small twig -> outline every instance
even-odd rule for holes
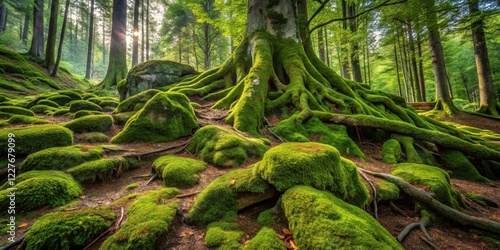
[[[178,195],[173,198],[176,198],[181,199],[179,198],[184,198],[196,195],[200,193],[202,191],[198,191],[194,192],[185,194]]]
[[[375,187],[373,183],[362,171],[358,169],[358,173],[368,182],[371,187],[373,191],[373,198],[374,214],[376,219],[378,220],[378,214],[377,197],[377,192]]]
[[[408,215],[403,210],[399,208],[392,202],[390,202],[391,207],[397,212],[406,217],[408,217]]]
[[[422,236],[420,236],[420,238],[434,249],[437,250],[439,250],[439,248],[430,241],[424,237]]]
[[[121,207],[121,215],[119,220],[115,223],[114,227],[110,227],[90,243],[84,248],[82,249],[85,250],[89,249],[89,248],[103,237],[109,233],[113,231],[117,231],[124,216],[124,209],[125,208]]]
[[[137,178],[149,178],[153,175],[140,175],[136,176],[129,177],[134,179]]]
[[[277,139],[282,142],[286,142],[286,140],[275,133],[271,130],[269,126],[264,127],[269,131],[269,133],[275,137]]]
[[[121,225],[121,223],[124,217],[124,209],[125,208],[121,207],[121,215],[119,220],[118,221],[115,225],[114,230],[117,231]]]
[[[147,185],[148,185],[158,177],[158,174],[154,174],[148,181],[146,184]]]
[[[142,153],[138,153],[125,155],[122,157],[138,157],[140,160],[140,157],[150,155],[159,153],[173,149],[181,146],[185,146],[189,143],[191,139],[188,140],[182,143],[170,146],[160,149],[152,151]]]

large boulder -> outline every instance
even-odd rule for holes
[[[125,82],[121,83],[118,90],[120,94],[120,101],[124,100],[129,97],[146,90],[154,88],[160,88],[180,81],[183,77],[200,74],[192,66],[166,60],[151,60],[147,62],[139,64],[130,70],[128,74]]]

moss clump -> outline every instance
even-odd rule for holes
[[[132,183],[134,184],[130,184],[124,187],[123,190],[125,190],[129,191],[134,189],[138,187],[139,187],[139,183]]]
[[[282,121],[276,126],[273,128],[273,132],[291,142],[304,142],[315,141],[333,146],[339,150],[341,154],[347,154],[355,156],[362,159],[366,159],[364,155],[357,145],[350,138],[344,125],[332,124],[325,124],[316,117],[312,117],[305,123],[296,119],[296,115]]]
[[[102,148],[98,147],[93,147],[78,145],[73,146],[48,148],[29,155],[20,166],[20,169],[24,172],[32,170],[64,170],[78,165],[84,162],[98,159],[102,157],[104,152]]]
[[[207,247],[219,249],[232,249],[236,250],[240,249],[244,249],[244,248],[240,241],[243,235],[243,232],[237,230],[238,225],[236,223],[224,222],[214,222],[209,225],[205,238],[205,242]]]
[[[76,100],[78,101],[73,101],[71,102],[69,108],[71,110],[69,111],[74,113],[81,110],[100,111],[102,112],[102,108],[96,104],[86,100]]]
[[[51,106],[39,104],[36,105],[30,108],[30,110],[37,114],[44,114],[46,115],[54,112],[58,110],[58,108],[55,108]]]
[[[16,156],[18,157],[25,156],[43,149],[53,147],[68,146],[73,143],[73,136],[71,130],[57,125],[36,125],[28,127],[4,129],[0,130],[0,147],[2,150],[0,154],[0,159],[7,157],[8,136],[10,132],[15,135],[16,147]]]
[[[350,161],[341,157],[339,151],[333,147],[325,144],[310,142],[303,143],[292,142],[281,144],[271,149],[265,153],[262,161],[255,164],[254,170],[254,174],[269,182],[279,191],[284,191],[296,185],[305,185],[317,188],[323,190],[329,190],[344,200],[350,203],[361,207],[367,204],[370,197],[367,189],[359,177],[356,166]]]
[[[377,195],[377,201],[382,201],[387,200],[392,201],[398,199],[400,191],[398,187],[394,184],[390,182],[384,180],[380,180],[376,185]]]
[[[116,108],[119,104],[119,102],[115,100],[102,100],[99,105],[100,107],[104,109],[104,108],[109,107]]]
[[[91,132],[89,133],[83,133],[78,135],[77,138],[80,140],[91,143],[108,142],[109,140],[108,136],[106,134],[99,132]]]
[[[82,100],[82,95],[79,93],[83,93],[79,90],[61,90],[56,92],[57,93],[60,95],[67,96],[71,98],[73,100]]]
[[[414,143],[414,139],[412,137],[400,135],[393,134],[391,137],[396,140],[402,145],[404,149],[406,154],[406,158],[407,162],[416,163],[422,164],[423,162],[415,148],[413,144]]]
[[[294,236],[295,242],[299,249],[404,249],[388,231],[382,226],[370,215],[358,207],[348,204],[327,191],[320,191],[308,186],[295,186],[285,192],[282,198],[283,209],[289,223],[289,227]]]
[[[145,91],[130,97],[119,103],[119,104],[115,110],[115,113],[129,112],[133,111],[137,111],[141,109],[149,100],[162,91],[155,89],[152,89]]]
[[[244,136],[228,129],[211,125],[208,125],[198,130],[193,137],[188,146],[187,150],[194,154],[196,154],[200,159],[217,167],[233,167],[242,165],[250,156],[261,157],[267,150],[267,148],[262,140],[250,138]]]
[[[200,161],[188,158],[180,157],[172,155],[167,155],[159,158],[154,161],[152,165],[154,170],[163,181],[164,185],[170,187],[187,187],[195,185],[199,182],[199,173],[206,169],[206,164]]]
[[[253,170],[251,167],[247,169],[239,169],[231,171],[220,177],[215,180],[198,195],[196,200],[190,208],[189,215],[189,219],[194,222],[202,224],[207,224],[222,218],[229,213],[234,213],[243,208],[238,199],[240,195],[252,193],[253,195],[262,194],[271,188],[269,184],[260,178],[252,174]]]
[[[156,249],[157,245],[163,240],[173,222],[179,202],[179,201],[169,202],[169,199],[178,194],[179,190],[172,188],[166,188],[164,189],[151,191],[144,193],[128,208],[127,215],[127,219],[119,231],[109,237],[102,245],[100,249],[104,250],[108,249],[112,250],[123,249]]]
[[[61,116],[65,115],[69,113],[69,109],[67,108],[62,108],[57,110],[56,110],[51,113],[52,116]]]
[[[81,164],[71,168],[66,171],[72,175],[74,179],[81,183],[103,181],[110,179],[114,171],[117,171],[117,168],[122,164],[120,159],[114,158],[107,158],[103,159],[100,159],[92,161],[85,162]]]
[[[128,120],[137,112],[133,111],[131,112],[125,112],[121,113],[113,114],[113,118],[116,125],[125,125]]]
[[[16,183],[13,187],[15,188],[16,213],[21,213],[30,211],[41,208],[48,205],[52,207],[64,205],[78,197],[83,193],[82,187],[69,175],[59,171],[43,171],[35,170],[21,174],[16,177]],[[2,215],[6,215],[9,207],[10,199],[8,196],[11,192],[9,183],[5,183],[0,189],[0,206]]]
[[[392,174],[401,178],[413,185],[422,185],[428,187],[432,192],[437,200],[455,209],[464,205],[464,204],[459,192],[451,187],[449,175],[443,170],[436,167],[421,164],[409,163],[400,163],[392,170]]]
[[[266,249],[281,250],[285,250],[287,249],[284,243],[283,242],[272,229],[265,227],[264,226],[257,234],[254,238],[252,238],[248,244],[245,249],[248,250],[257,250]]]
[[[83,100],[87,100],[91,98],[97,97],[97,95],[93,93],[84,93],[83,95],[82,93],[82,98]]]
[[[10,113],[11,114],[15,115],[15,114],[19,115],[30,116],[35,116],[35,113],[32,111],[28,109],[20,107],[14,106],[0,106],[0,112]]]
[[[18,249],[40,250],[51,249],[82,249],[102,233],[109,228],[112,222],[115,218],[115,214],[108,208],[94,208],[81,211],[59,212],[47,214],[40,218],[30,229],[21,245]]]
[[[270,209],[264,210],[264,211],[260,213],[257,219],[257,221],[261,226],[272,227],[274,224],[274,213],[272,208]]]
[[[39,101],[38,100],[37,105],[46,105],[51,107],[58,108],[60,107],[60,105],[53,101],[45,99]]]
[[[487,182],[488,180],[482,176],[480,174],[478,171],[467,158],[464,154],[459,151],[453,150],[442,149],[440,152],[442,168],[452,171],[451,176],[455,178],[460,179],[471,181],[483,182]]]
[[[58,105],[63,106],[67,104],[73,100],[71,97],[64,95],[56,94],[58,95],[53,95],[48,97],[47,100],[57,103]]]
[[[73,118],[74,119],[75,119],[86,116],[91,115],[100,115],[104,114],[103,112],[99,111],[82,110],[81,110],[74,113]]]
[[[12,124],[46,124],[49,122],[43,118],[30,116],[20,115],[14,115],[10,117],[9,120],[5,121],[5,125]]]
[[[124,129],[111,140],[114,143],[128,143],[136,141],[144,141],[152,143],[159,142],[168,142],[191,134],[194,129],[198,127],[195,118],[194,112],[189,103],[189,99],[185,95],[177,93],[159,93],[146,103],[146,106],[129,119],[125,125]]]
[[[400,143],[397,140],[393,139],[389,139],[383,144],[382,151],[382,161],[388,164],[397,164],[401,157],[402,152]]]
[[[71,121],[65,124],[64,126],[77,133],[94,132],[106,132],[110,131],[113,125],[113,120],[111,116],[107,115],[90,115],[88,116],[84,116]]]

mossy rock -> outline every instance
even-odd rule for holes
[[[30,154],[47,148],[55,147],[70,146],[73,142],[73,134],[69,129],[56,125],[46,124],[48,125],[37,125],[20,128],[12,128],[0,130],[0,148],[3,149],[0,154],[0,159],[7,157],[8,136],[11,132],[15,137],[15,143],[16,157],[26,156]]]
[[[83,110],[82,110],[75,112],[73,115],[73,119],[77,119],[78,118],[90,115],[100,115],[104,114],[103,112],[99,111]]]
[[[172,141],[185,136],[191,135],[192,131],[198,127],[193,110],[189,104],[189,100],[185,95],[178,93],[158,93],[150,100],[146,104],[143,108],[128,120],[121,132],[112,138],[111,142],[116,143],[128,143],[136,141],[143,141],[152,143]]]
[[[48,205],[48,206],[52,207],[64,205],[83,194],[83,190],[79,183],[74,180],[71,176],[59,171],[33,170],[16,176],[15,185],[11,186],[17,190],[13,191],[9,190],[10,187],[9,182],[5,183],[0,189],[0,201],[1,215],[6,215],[7,213],[10,201],[10,197],[8,196],[11,192],[15,192],[16,210],[16,214],[35,210]]]
[[[98,159],[103,156],[104,150],[100,147],[93,147],[78,145],[62,147],[54,147],[42,150],[35,153],[31,154],[24,160],[20,166],[20,170],[24,172],[32,170],[64,170],[78,165],[84,162]]]
[[[99,106],[104,109],[107,107],[110,107],[114,109],[115,108],[119,105],[119,102],[115,100],[104,100],[100,102]]]
[[[100,111],[102,112],[102,108],[98,105],[89,101],[85,100],[77,100],[71,102],[69,107],[70,111],[70,112],[74,113],[81,110]]]
[[[7,121],[6,120],[4,125],[23,124],[45,124],[49,123],[46,119],[39,117],[30,116],[20,115],[13,115]]]
[[[144,107],[145,103],[162,91],[155,89],[152,89],[145,91],[132,96],[120,102],[116,109],[115,108],[115,113],[129,112],[133,111],[137,111]]]
[[[391,137],[399,142],[404,150],[406,154],[406,161],[412,163],[424,164],[414,145],[414,140],[412,137],[401,135],[396,134],[392,134]]]
[[[13,115],[17,114],[18,115],[31,116],[35,116],[35,113],[31,110],[24,108],[16,106],[0,106],[0,112],[2,112],[9,113]]]
[[[267,227],[271,227],[275,224],[274,217],[274,213],[272,208],[263,211],[260,213],[257,219],[257,221],[259,224],[259,225]]]
[[[38,100],[37,105],[45,105],[50,106],[55,108],[59,108],[60,106],[60,105],[53,101],[45,99],[43,99],[39,101]]]
[[[435,199],[451,207],[456,209],[464,205],[464,203],[459,192],[452,188],[450,182],[450,178],[447,172],[439,168],[422,164],[410,163],[400,163],[392,170],[392,174],[403,179],[413,185],[421,185],[427,187],[432,192]]]
[[[113,175],[114,171],[118,171],[119,166],[122,164],[122,159],[116,158],[104,158],[85,162],[81,164],[71,168],[66,171],[72,175],[74,179],[81,183],[85,183],[92,182],[109,180]]]
[[[296,115],[282,121],[275,126],[272,131],[290,142],[307,142],[314,141],[330,145],[336,148],[340,151],[341,154],[346,154],[358,157],[358,158],[365,159],[363,152],[359,148],[350,138],[344,125],[334,124],[326,124],[316,117],[310,119],[304,123],[301,121],[296,120]]]
[[[152,165],[153,169],[163,181],[164,185],[168,187],[189,187],[194,185],[199,182],[199,173],[206,169],[206,163],[193,159],[171,155],[167,155],[159,158],[154,161]]]
[[[442,168],[443,168],[452,172],[451,175],[454,178],[476,182],[487,182],[488,180],[482,176],[474,166],[462,152],[454,150],[442,149],[441,148],[440,153]]]
[[[58,95],[54,95],[47,98],[47,100],[52,101],[56,103],[61,106],[63,106],[69,103],[73,100],[71,97],[64,95],[56,94]]]
[[[75,90],[77,89],[73,90],[62,90],[55,92],[58,93],[60,95],[68,96],[69,97],[73,100],[82,100],[82,96],[81,93],[83,93],[79,90]]]
[[[400,143],[397,140],[393,139],[389,139],[383,144],[382,151],[382,161],[388,164],[397,164],[399,161],[401,157],[402,151]]]
[[[51,250],[74,249],[82,249],[110,227],[112,222],[115,220],[115,215],[111,209],[107,208],[93,208],[80,211],[62,212],[48,213],[35,222],[31,228],[27,233],[25,238],[18,249],[41,250],[51,249]]]
[[[127,220],[122,226],[119,231],[107,238],[100,248],[101,250],[136,249],[156,249],[158,245],[164,238],[168,232],[173,222],[179,202],[180,201],[168,201],[180,192],[174,188],[165,188],[165,189],[150,191],[142,194],[127,210]]]
[[[368,191],[359,176],[356,165],[349,160],[341,157],[339,151],[335,148],[329,145],[312,142],[298,143],[300,142],[283,143],[272,148],[264,154],[262,161],[255,164],[254,170],[254,174],[269,182],[279,191],[283,192],[296,185],[305,185],[324,190],[329,190],[347,202],[362,207],[367,204],[370,198]]]
[[[244,233],[238,230],[238,224],[229,222],[214,222],[209,225],[205,237],[205,242],[207,247],[218,249],[232,249],[237,250],[241,249],[242,250],[246,248],[240,243]]]
[[[94,132],[106,132],[110,131],[113,125],[113,120],[111,116],[107,115],[87,115],[89,116],[84,116],[73,120],[65,124],[64,126],[77,133]]]
[[[82,95],[82,99],[85,100],[87,100],[94,97],[96,97],[98,96],[93,93],[85,93]]]
[[[398,199],[400,194],[400,189],[394,184],[390,182],[384,180],[380,180],[376,185],[377,195],[377,201],[393,201]]]
[[[30,108],[30,110],[37,114],[42,114],[46,115],[54,112],[58,110],[59,109],[51,106],[39,104],[36,105]]]
[[[76,135],[78,139],[89,143],[104,143],[109,142],[109,139],[107,135],[103,133],[99,132],[91,132],[87,133],[83,133],[78,135]]]
[[[102,99],[99,97],[93,97],[95,98],[90,98],[86,100],[92,102],[98,105],[102,102]]]
[[[271,228],[265,227],[264,226],[249,242],[247,246],[246,244],[245,250],[257,250],[266,249],[281,250],[285,250],[287,249],[284,243]]]
[[[54,116],[62,116],[67,114],[70,113],[68,108],[60,108],[60,109],[53,111],[51,115]]]
[[[243,209],[248,203],[244,200],[246,195],[251,195],[255,197],[269,193],[274,194],[274,189],[266,182],[259,177],[253,175],[253,168],[239,169],[231,171],[221,176],[215,180],[198,195],[196,200],[190,208],[189,215],[189,219],[194,222],[201,224],[207,224],[222,218],[228,214],[235,213],[239,210]]]
[[[114,121],[116,125],[118,125],[122,126],[126,124],[129,119],[137,113],[137,111],[130,111],[132,112],[114,113],[112,116]]]
[[[354,206],[343,201],[328,191],[320,191],[308,186],[296,186],[287,190],[282,197],[282,206],[295,242],[299,249],[404,249],[391,234],[370,215],[358,207]]]
[[[203,127],[196,132],[187,147],[187,150],[196,155],[202,160],[217,167],[226,168],[239,166],[246,162],[249,157],[262,157],[267,150],[267,148],[263,141],[255,138],[248,138],[240,134],[225,128],[211,125]]]

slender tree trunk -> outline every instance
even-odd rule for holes
[[[330,52],[328,38],[328,29],[326,28],[324,28],[324,36],[325,48],[326,58],[326,62],[329,68],[330,66],[331,68],[330,57]]]
[[[405,53],[404,54],[404,49],[401,45],[401,36],[399,28],[397,28],[397,39],[399,51],[401,67],[402,72],[403,76],[403,82],[405,89],[405,94],[406,100],[407,102],[411,102],[410,96],[408,88],[408,80],[406,72],[406,69],[403,56]]]
[[[417,103],[418,102],[422,102],[422,96],[420,87],[418,83],[419,83],[419,79],[418,74],[416,56],[415,47],[415,43],[413,35],[413,26],[411,21],[409,20],[407,23],[408,34],[409,40],[410,54],[413,77],[415,84],[411,87],[414,87],[414,91]]]
[[[85,77],[86,79],[90,79],[92,74],[92,67],[93,59],[92,61],[93,56],[94,36],[94,0],[91,0],[90,15],[89,27],[88,32],[87,54],[87,58],[86,71]]]
[[[110,53],[107,73],[100,85],[100,87],[108,89],[117,84],[120,80],[125,79],[127,72],[127,65],[126,61],[127,49],[126,36],[127,14],[127,0],[113,0],[112,26],[111,30]]]
[[[413,78],[413,74],[411,64],[410,54],[409,45],[407,42],[407,35],[404,29],[403,30],[403,36],[402,43],[404,50],[405,65],[407,74],[408,75],[409,89],[411,96],[412,102],[416,102],[415,87],[415,82]]]
[[[59,47],[58,45],[57,57],[54,69],[51,74],[54,78],[57,74],[62,55],[63,44],[65,35],[65,32],[67,24],[68,15],[70,0],[66,0],[65,5],[65,7],[63,21],[60,36]]]
[[[480,13],[477,0],[468,0],[469,13],[475,17],[474,21],[471,25],[475,56],[476,66],[478,77],[480,103],[479,112],[497,116],[499,115],[499,110],[497,110],[497,106],[498,106],[494,89],[492,74],[489,62],[486,40],[484,32],[482,17],[478,17]]]
[[[46,49],[45,66],[47,69],[49,73],[53,72],[55,67],[55,52],[57,33],[57,23],[59,8],[59,0],[52,0],[51,10],[50,15],[49,26],[47,40]]]
[[[398,92],[399,96],[403,97],[402,92],[400,76],[398,61],[397,51],[396,46],[396,42],[393,47],[394,49],[394,59],[396,68],[396,72],[398,87]]]
[[[178,59],[179,63],[182,63],[182,45],[181,47],[182,42],[181,38],[181,34],[179,34],[178,41]]]
[[[361,71],[359,56],[359,45],[358,40],[354,39],[350,41],[351,48],[350,49],[350,56],[351,68],[353,79],[354,81],[359,82],[363,82],[362,78]],[[358,29],[357,17],[349,20],[349,27],[352,34],[356,34]],[[348,3],[348,17],[352,17],[356,15],[356,7],[354,3],[350,3],[349,5]]]
[[[141,62],[144,62],[145,60],[145,32],[144,27],[145,29],[144,20],[145,22],[144,15],[144,0],[142,0],[141,3]]]
[[[34,0],[33,15],[33,28],[32,32],[33,32],[31,45],[30,49],[28,53],[34,57],[44,57],[44,17],[43,13],[44,5],[44,0]]]
[[[30,13],[26,12],[28,13],[25,13],[24,23],[23,28],[22,37],[21,39],[23,44],[26,45],[27,45],[27,42],[29,31]]]
[[[347,39],[343,36],[343,42],[341,42],[340,46],[341,50],[340,55],[341,55],[342,75],[344,78],[351,79],[351,77],[349,67],[349,63],[348,58],[349,58],[348,54],[348,50],[346,46],[348,45]],[[348,8],[346,0],[342,0],[342,16],[343,18],[347,18],[347,8]],[[342,22],[342,26],[343,30],[347,30],[348,26],[347,24],[347,20],[343,20]]]
[[[102,17],[103,18],[102,37],[103,46],[102,53],[102,64],[105,65],[106,61],[106,51],[105,47],[106,41],[105,35],[106,33],[105,29],[106,25],[106,19],[104,13]]]
[[[6,28],[6,23],[7,9],[5,5],[4,0],[0,0],[0,33],[4,32]]]
[[[317,32],[318,45],[319,57],[322,62],[326,63],[325,52],[325,44],[323,36],[323,28],[319,28]]]
[[[211,55],[210,46],[209,36],[210,34],[210,28],[208,23],[204,23],[202,24],[203,30],[203,46],[202,51],[203,49],[204,63],[204,70],[208,70],[210,67],[210,53]]]
[[[132,67],[138,64],[138,38],[139,32],[138,28],[139,12],[140,0],[135,0],[134,3],[134,10],[133,29],[133,35],[132,54]]]
[[[192,44],[192,48],[195,60],[195,64],[196,65],[195,67],[197,71],[199,67],[199,62],[197,53],[196,49],[196,45],[194,41]],[[196,37],[196,31],[194,27],[192,27],[192,36],[195,37]]]
[[[417,29],[417,45],[418,55],[419,71],[419,75],[418,80],[419,78],[419,84],[420,90],[422,97],[422,101],[424,102],[428,101],[426,99],[426,91],[424,75],[423,63],[422,54],[421,41],[419,29]]]
[[[462,82],[464,86],[464,90],[467,97],[467,99],[469,102],[473,102],[472,101],[469,91],[468,86],[468,80],[467,76],[462,69],[460,72],[462,80]]]
[[[146,61],[149,61],[149,52],[150,48],[149,33],[149,16],[150,18],[149,9],[149,0],[146,0]]]

